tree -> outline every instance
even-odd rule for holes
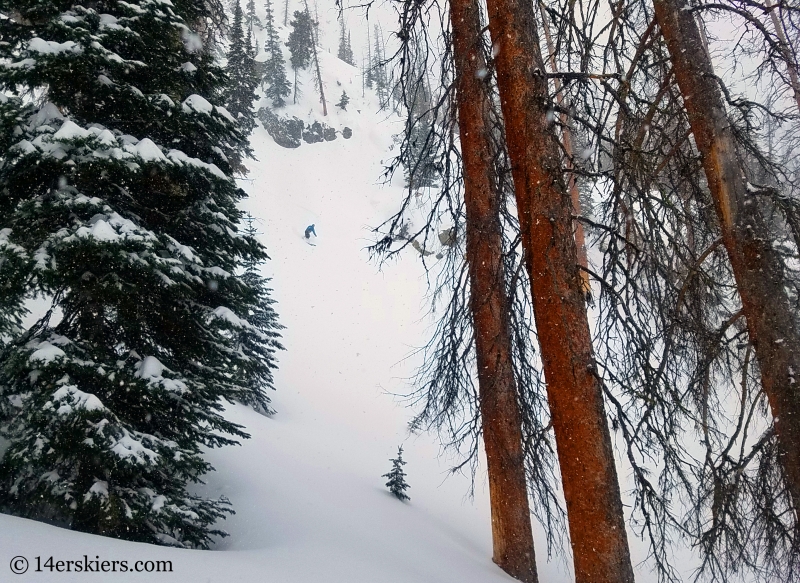
[[[255,99],[255,90],[258,84],[255,69],[255,61],[252,52],[252,44],[249,33],[245,40],[243,26],[243,15],[240,3],[238,1],[234,10],[234,20],[231,32],[231,40],[226,71],[230,80],[226,97],[226,107],[248,135],[255,126],[255,114],[253,110],[253,103]]]
[[[208,53],[199,51],[189,24],[206,18],[204,3],[177,3],[169,10],[153,2],[104,3],[102,19],[95,3],[73,3],[65,13],[60,2],[21,3],[2,0],[0,26],[0,60],[26,66],[0,68],[0,125],[5,130],[0,141],[0,281],[15,283],[0,294],[2,314],[36,294],[49,298],[53,308],[25,331],[13,330],[0,350],[0,431],[8,446],[0,463],[0,507],[5,512],[49,521],[81,531],[158,544],[204,548],[221,532],[213,524],[231,512],[226,498],[211,499],[192,493],[191,486],[213,467],[202,457],[203,448],[231,444],[247,434],[222,416],[223,402],[248,399],[252,357],[267,363],[260,354],[243,355],[234,332],[256,307],[260,293],[234,274],[246,264],[266,259],[265,251],[253,238],[239,232],[241,214],[236,205],[245,195],[233,181],[230,159],[247,154],[246,138],[226,110],[211,103],[219,100],[227,78]]]
[[[311,49],[316,76],[315,79],[315,85],[320,96],[320,100],[323,107],[323,115],[327,117],[327,105],[324,90],[324,86],[321,74],[318,57],[316,36],[319,22],[318,16],[317,14],[317,19],[312,21],[312,26],[310,31]],[[307,0],[304,0],[306,9],[306,13],[310,13]]]
[[[348,104],[349,104],[350,100],[345,91],[343,91],[342,95],[339,101],[336,106],[345,111]]]
[[[375,39],[370,66],[370,70],[372,81],[374,82],[381,110],[389,106],[389,83],[385,65],[385,60],[382,36],[377,23],[374,28],[374,33]]]
[[[261,23],[256,13],[255,0],[247,0],[246,11],[244,26],[248,31],[249,34],[253,35],[255,31],[255,27],[261,27]]]
[[[511,162],[525,262],[530,281],[534,313],[560,465],[577,583],[611,581],[632,582],[634,578],[627,540],[621,497],[605,410],[602,386],[595,363],[572,226],[572,201],[563,176],[559,145],[551,123],[553,107],[550,101],[535,17],[532,4],[513,0],[489,0],[487,6],[490,34],[498,52],[494,61],[505,127],[506,141]]]
[[[402,501],[411,499],[405,492],[410,487],[405,480],[406,475],[402,467],[407,463],[402,458],[403,448],[399,445],[397,457],[390,460],[393,465],[392,470],[388,473],[381,476],[388,478],[386,486],[392,494]]]
[[[271,297],[271,290],[268,286],[269,280],[260,275],[259,271],[260,263],[254,257],[246,262],[241,279],[254,293],[254,301],[239,322],[234,321],[230,331],[237,336],[238,348],[244,355],[243,364],[246,370],[241,371],[248,384],[248,390],[244,392],[240,402],[250,406],[260,413],[273,414],[267,390],[275,390],[273,372],[277,367],[276,351],[285,349],[280,342],[280,330],[284,328],[279,322],[274,306],[275,302]],[[248,214],[244,220],[246,226],[243,230],[248,237],[255,239],[258,233],[255,227],[255,218]]]
[[[312,39],[312,25],[310,15],[307,11],[294,11],[294,19],[290,22],[292,29],[289,35],[287,45],[290,51],[290,64],[294,72],[294,102],[296,103],[298,91],[297,70],[304,69],[311,63]]]
[[[340,36],[337,57],[341,60],[352,66],[355,66],[355,60],[350,41],[350,35],[346,28],[343,17],[340,23]]]
[[[265,95],[271,99],[274,107],[284,107],[285,99],[291,92],[291,86],[286,76],[285,64],[279,38],[275,26],[271,0],[266,0],[265,8],[266,12],[264,29],[267,37],[265,44],[265,48],[268,58],[264,66],[264,75],[263,82],[267,84]]]
[[[533,583],[538,582],[528,500],[522,439],[522,425],[517,396],[509,313],[510,304],[506,291],[503,251],[501,213],[502,200],[494,173],[492,130],[488,84],[478,75],[486,66],[481,39],[482,29],[478,4],[472,0],[450,0],[450,13],[455,71],[466,212],[467,259],[469,268],[471,308],[475,335],[481,419],[488,470],[492,519],[493,559],[506,572],[522,581]]]
[[[750,340],[754,347],[760,370],[762,387],[768,398],[780,452],[778,458],[782,467],[796,520],[800,511],[800,393],[795,380],[795,371],[800,370],[800,333],[795,311],[787,294],[790,284],[785,275],[786,268],[773,242],[774,238],[768,227],[769,223],[752,191],[757,189],[748,182],[747,166],[739,150],[738,140],[728,119],[722,93],[715,77],[710,57],[693,14],[687,11],[683,0],[654,0],[656,18],[669,50],[677,83],[680,88],[694,139],[702,156],[702,163],[739,294]]]

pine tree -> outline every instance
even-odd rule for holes
[[[372,78],[375,84],[376,91],[379,99],[380,108],[383,109],[388,106],[389,96],[389,84],[385,67],[382,38],[379,28],[375,24],[375,40],[370,68]]]
[[[343,91],[342,95],[339,102],[335,105],[344,111],[346,111],[346,108],[350,101],[350,100],[345,91]]]
[[[255,0],[248,0],[246,8],[245,27],[251,35],[255,36],[255,27],[261,27],[261,23],[256,13]]]
[[[248,389],[239,401],[264,414],[271,414],[270,399],[266,391],[274,389],[273,370],[277,369],[276,360],[276,351],[284,349],[279,340],[281,334],[277,331],[285,328],[278,323],[277,315],[273,307],[275,302],[271,297],[271,289],[267,288],[269,280],[261,276],[259,269],[261,262],[253,257],[245,263],[244,272],[241,277],[242,281],[255,292],[255,301],[243,317],[244,323],[231,331],[238,335],[238,349],[245,355],[243,376],[248,380]],[[244,219],[246,226],[243,232],[249,237],[255,240],[257,233],[255,226],[255,218],[248,214]]]
[[[296,103],[298,93],[297,70],[304,69],[311,63],[312,53],[312,25],[310,15],[307,11],[294,11],[294,19],[289,23],[292,27],[288,40],[287,45],[290,51],[290,64],[294,72],[294,102]]]
[[[367,52],[366,65],[363,72],[365,79],[365,84],[367,88],[371,89],[373,88],[374,80],[373,61],[372,54],[372,46],[370,38],[369,28],[367,25]]]
[[[267,35],[265,49],[268,54],[268,58],[266,62],[263,82],[267,85],[265,93],[267,97],[271,99],[274,107],[284,107],[285,99],[291,92],[291,86],[286,76],[285,64],[278,35],[275,26],[271,0],[266,0],[265,7],[266,11],[265,24],[264,28]]]
[[[386,485],[390,492],[400,500],[410,500],[410,497],[404,492],[410,487],[405,480],[406,475],[402,467],[407,464],[402,458],[403,449],[401,445],[398,449],[398,454],[396,458],[390,460],[393,465],[392,470],[388,473],[381,476],[388,478]]]
[[[319,35],[318,33],[319,23],[319,19],[317,11],[317,6],[315,3],[315,13],[316,19],[312,20],[311,37],[311,51],[315,72],[315,85],[320,97],[320,101],[323,108],[323,115],[327,117],[327,107],[326,98],[324,92],[324,85],[321,74],[318,55],[317,47]],[[304,0],[306,12],[310,13],[308,1]]]
[[[406,128],[408,135],[408,150],[405,156],[404,165],[405,183],[407,188],[415,190],[437,186],[438,169],[436,152],[434,146],[434,129],[433,116],[431,112],[431,94],[426,72],[423,66],[423,60],[418,45],[413,52],[414,56],[414,61],[410,69],[409,77],[405,85],[414,88]]]
[[[78,530],[132,540],[188,547],[208,547],[213,535],[225,535],[213,525],[231,511],[226,498],[211,499],[191,493],[189,488],[213,468],[202,457],[202,449],[230,444],[247,434],[222,416],[224,401],[247,400],[253,389],[250,372],[272,362],[257,351],[239,350],[240,330],[276,331],[255,322],[266,292],[235,276],[246,264],[267,258],[263,248],[253,238],[238,232],[241,214],[235,204],[245,196],[233,180],[230,160],[247,152],[246,137],[219,103],[227,78],[208,52],[200,51],[190,24],[206,19],[204,3],[164,3],[141,0],[113,3],[0,0],[0,14],[15,13],[15,19],[0,19],[0,191],[0,277],[0,315],[16,310],[35,293],[50,299],[53,308],[23,333],[13,329],[0,348],[0,433],[8,445],[0,464],[0,511],[45,520]]]
[[[255,126],[255,114],[253,110],[253,103],[255,99],[255,90],[258,84],[256,77],[254,56],[249,33],[247,38],[244,37],[243,22],[243,15],[240,3],[238,1],[234,10],[234,20],[231,32],[231,41],[226,69],[230,82],[226,97],[226,107],[238,122],[245,133],[249,134]]]
[[[339,46],[337,56],[339,59],[355,67],[355,62],[350,41],[350,36],[347,30],[343,18],[340,23],[340,31]]]

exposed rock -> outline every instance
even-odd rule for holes
[[[285,148],[298,148],[301,144],[300,140],[304,124],[297,118],[290,119],[278,117],[273,111],[268,108],[262,108],[258,110],[258,117],[265,129],[277,144]]]
[[[334,141],[337,137],[336,129],[318,121],[308,125],[297,117],[287,118],[281,117],[268,107],[258,109],[257,115],[263,126],[278,145],[287,148],[297,148],[304,142],[311,144],[326,141]],[[346,127],[341,133],[348,140],[352,135],[352,130]]]

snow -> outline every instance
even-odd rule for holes
[[[136,375],[141,378],[161,377],[165,367],[155,356],[147,356],[139,363]]]
[[[59,141],[67,141],[75,139],[88,138],[91,134],[89,131],[79,126],[71,120],[65,120],[60,129],[53,135],[53,139]]]
[[[49,341],[44,341],[35,345],[35,349],[28,359],[33,362],[38,361],[45,365],[46,365],[58,358],[65,357],[66,355],[64,351],[50,343]]]
[[[168,161],[161,150],[153,141],[148,138],[144,138],[136,145],[136,154],[145,161]]]
[[[138,440],[126,433],[114,443],[111,449],[115,454],[121,458],[131,458],[135,461],[142,464],[147,464],[158,457],[158,454],[147,448]]]
[[[213,111],[214,107],[213,105],[200,95],[194,94],[186,98],[183,103],[183,109],[188,113],[193,110],[199,113],[209,114]]]
[[[222,306],[216,308],[212,313],[218,318],[226,321],[232,325],[239,328],[245,327],[247,323],[237,316],[233,311],[226,307]]]
[[[94,395],[80,390],[74,385],[64,385],[57,390],[53,395],[53,400],[57,402],[68,401],[67,403],[62,404],[59,413],[66,414],[70,412],[74,409],[79,409],[89,411],[100,410],[104,410],[105,408],[101,401]]]
[[[35,36],[28,41],[28,50],[42,54],[58,54],[64,52],[80,52],[81,48],[73,41],[67,41],[63,43],[59,43],[54,41],[48,41]]]

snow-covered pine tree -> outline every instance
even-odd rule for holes
[[[388,107],[389,97],[389,83],[386,70],[383,45],[382,36],[377,23],[374,28],[374,35],[375,39],[370,66],[371,77],[374,82],[381,110]]]
[[[355,61],[350,41],[350,35],[345,26],[344,18],[342,17],[340,24],[340,33],[339,46],[337,56],[339,59],[355,67]]]
[[[265,95],[272,100],[273,106],[277,108],[285,106],[285,99],[291,92],[291,86],[286,76],[285,63],[279,37],[275,28],[274,16],[271,0],[266,0],[265,7],[265,22],[264,29],[266,33],[265,49],[269,57],[264,64],[264,75],[263,82],[266,86]]]
[[[336,105],[336,106],[346,112],[346,108],[350,101],[350,100],[345,91],[343,91],[342,95],[339,101]]]
[[[248,0],[246,7],[245,23],[245,27],[255,39],[255,27],[261,28],[261,23],[256,13],[255,0]]]
[[[150,0],[63,2],[52,0],[0,0],[0,281],[13,283],[2,287],[0,314],[19,309],[25,300],[37,294],[51,300],[53,308],[23,333],[13,332],[0,348],[0,432],[8,447],[0,460],[0,508],[3,512],[45,520],[78,530],[133,540],[197,548],[207,547],[213,535],[225,534],[213,525],[231,511],[227,499],[207,499],[188,490],[213,468],[202,457],[203,448],[231,444],[247,434],[222,416],[223,402],[246,400],[252,388],[253,357],[268,366],[270,357],[238,350],[238,332],[251,322],[266,290],[252,287],[236,275],[247,263],[267,258],[262,246],[239,230],[241,213],[235,205],[246,195],[234,184],[230,159],[247,151],[245,136],[225,109],[211,103],[219,100],[227,77],[202,47],[190,24],[205,20],[205,3]]]
[[[403,85],[408,88],[408,101],[410,101],[410,109],[407,114],[406,130],[408,137],[408,147],[403,160],[406,187],[412,190],[437,186],[438,175],[438,157],[434,145],[436,141],[433,134],[435,129],[433,115],[431,111],[431,93],[426,70],[424,66],[425,59],[418,46],[413,53],[414,62],[409,64],[407,71],[408,78],[404,84],[397,83],[398,88]]]
[[[389,473],[382,475],[388,479],[386,486],[392,494],[401,500],[410,500],[410,497],[404,492],[410,487],[405,480],[406,474],[402,468],[406,463],[402,458],[403,448],[399,445],[397,457],[390,460],[393,466]]]
[[[255,125],[255,114],[253,110],[253,103],[255,99],[255,90],[258,84],[256,76],[255,65],[251,38],[249,34],[246,38],[243,26],[243,13],[240,2],[236,2],[234,9],[234,18],[230,36],[230,44],[226,69],[229,80],[225,103],[228,111],[232,114],[246,134],[250,133]]]
[[[286,44],[290,51],[290,64],[294,72],[294,102],[296,103],[299,88],[297,78],[297,70],[304,69],[311,63],[312,53],[312,26],[310,14],[306,11],[294,11],[294,18],[290,23],[292,30],[289,35],[288,40]]]
[[[279,322],[273,306],[275,302],[271,297],[271,290],[268,286],[269,281],[260,274],[260,260],[252,258],[245,263],[245,268],[241,278],[249,288],[256,292],[256,300],[242,317],[244,323],[232,330],[238,335],[239,349],[245,355],[243,376],[249,383],[249,390],[244,392],[241,402],[264,414],[272,414],[271,399],[266,390],[274,390],[273,370],[277,369],[276,352],[284,349],[280,342],[280,330],[284,328]],[[245,224],[244,233],[254,240],[258,234],[255,225],[255,218],[249,214],[244,218]]]

